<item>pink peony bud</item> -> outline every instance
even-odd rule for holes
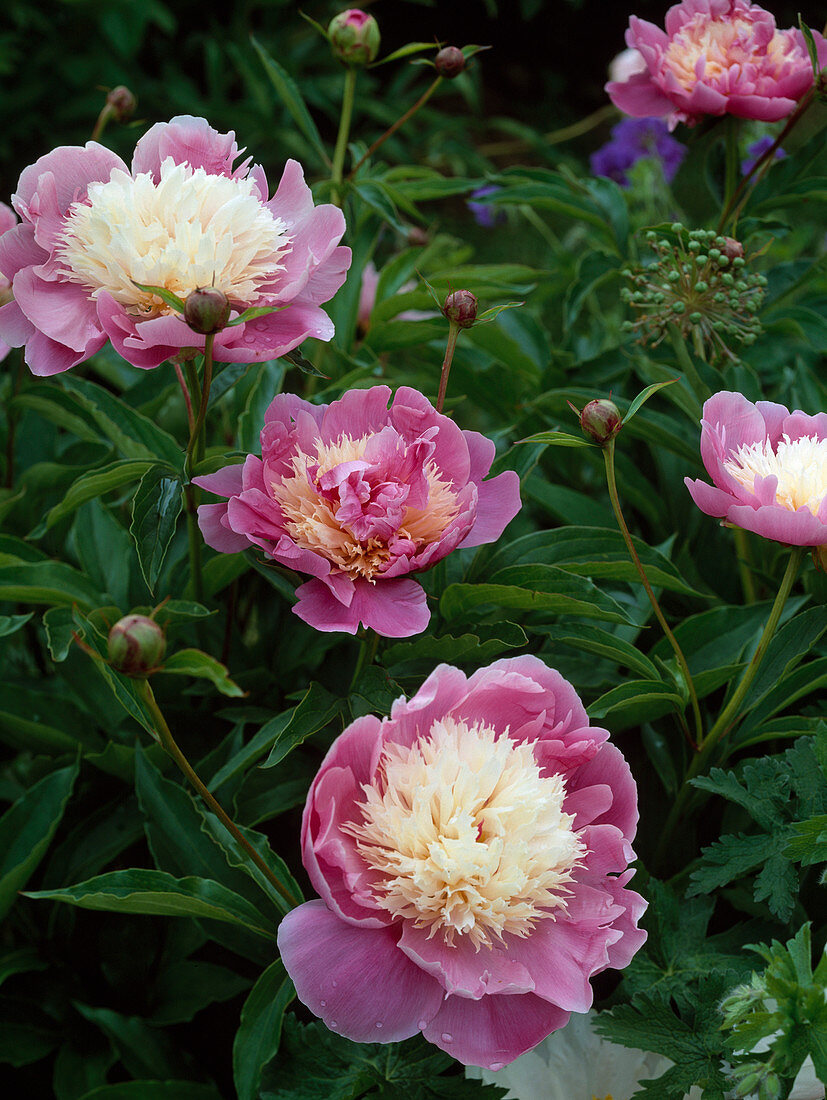
[[[363,66],[372,62],[378,54],[380,43],[380,32],[375,18],[358,9],[348,9],[333,18],[328,27],[328,36],[335,55],[348,66]]]
[[[453,46],[446,46],[437,53],[434,64],[438,74],[447,79],[453,79],[466,69],[466,60],[461,49]]]
[[[226,326],[231,310],[230,304],[225,294],[216,288],[206,287],[194,290],[186,299],[183,315],[184,319],[191,329],[197,333],[207,335],[219,332]]]
[[[467,328],[473,325],[477,315],[477,299],[469,290],[459,290],[449,294],[444,303],[443,312],[447,319],[461,328]]]
[[[618,409],[614,403],[607,399],[596,399],[587,403],[580,414],[580,422],[582,431],[600,445],[604,446],[617,435],[622,426],[622,419]]]
[[[142,615],[132,614],[121,619],[111,628],[108,638],[108,655],[111,665],[118,671],[129,677],[144,678],[157,669],[163,659],[166,647],[166,640],[162,629],[154,620]]]
[[[109,92],[106,99],[106,104],[111,110],[111,116],[117,121],[122,123],[128,121],[134,113],[137,105],[137,100],[133,93],[124,85],[119,85]]]

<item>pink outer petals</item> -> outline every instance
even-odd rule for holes
[[[18,219],[13,210],[4,203],[0,202],[0,236],[14,228],[17,224]],[[0,305],[7,303],[11,290],[11,280],[3,274],[0,268]],[[10,345],[0,339],[0,361],[4,360],[10,349]]]
[[[571,685],[533,656],[497,661],[468,678],[453,666],[440,665],[410,700],[397,700],[388,719],[367,716],[352,723],[333,744],[311,786],[303,815],[302,860],[323,900],[307,902],[291,912],[279,929],[279,949],[301,1000],[332,1029],[357,1041],[385,1042],[419,1032],[460,1061],[497,1070],[567,1022],[571,1011],[586,1012],[593,1001],[589,978],[607,968],[626,966],[647,936],[637,925],[647,903],[627,887],[637,815],[636,788],[628,765],[616,747],[605,743],[606,731],[592,727]],[[482,721],[513,738],[532,741],[537,760],[561,757],[567,790],[563,811],[574,815],[587,851],[573,875],[566,907],[555,910],[555,919],[540,919],[524,938],[506,933],[502,942],[477,950],[459,933],[450,946],[439,932],[430,937],[410,919],[391,916],[374,892],[376,873],[361,857],[356,841],[342,826],[360,819],[364,788],[381,773],[383,746],[408,746],[428,734],[435,720],[451,716],[456,721]]]
[[[222,552],[237,552],[255,544],[276,561],[313,578],[297,588],[294,613],[317,630],[355,633],[361,624],[387,637],[407,637],[423,631],[431,618],[423,588],[408,575],[425,570],[459,546],[475,546],[496,540],[520,508],[518,475],[510,470],[484,481],[494,457],[494,445],[476,432],[463,431],[449,418],[438,413],[420,392],[401,386],[388,407],[391,389],[378,385],[370,389],[349,391],[328,406],[314,406],[293,395],[278,395],[267,410],[261,435],[262,459],[249,455],[242,470],[235,466],[195,480],[199,486],[228,499],[226,503],[201,506],[198,519],[207,544]],[[319,475],[316,457],[320,450],[345,440],[368,440],[358,459],[342,460]],[[295,483],[297,468],[303,471],[302,519],[307,521],[302,532],[286,514],[284,482]],[[384,554],[369,576],[347,567],[347,546],[366,554]],[[434,507],[428,480],[435,472],[453,504],[450,510],[431,517]],[[321,522],[320,510],[334,520]]]
[[[721,390],[704,404],[700,447],[702,459],[714,485],[685,477],[685,483],[696,505],[707,514],[723,520],[729,525],[749,530],[773,541],[800,546],[827,546],[827,493],[815,515],[806,505],[793,511],[776,501],[776,477],[756,478],[753,491],[749,491],[726,470],[725,464],[740,447],[768,441],[774,449],[783,436],[793,440],[806,436],[827,440],[827,413],[810,416],[800,411],[789,412],[784,406],[770,402],[753,403],[739,393]]]
[[[26,346],[26,361],[35,375],[56,374],[90,358],[109,339],[120,355],[137,368],[152,369],[184,348],[204,349],[204,337],[193,332],[176,313],[140,320],[102,288],[93,299],[90,287],[66,278],[60,246],[73,204],[87,202],[89,184],[108,181],[113,170],[130,171],[116,155],[93,141],[82,147],[59,147],[23,170],[13,202],[23,221],[6,242],[0,238],[0,270],[12,284],[15,301],[0,310],[0,338],[12,346]],[[275,195],[268,200],[265,172],[247,160],[233,167],[240,153],[233,133],[220,134],[202,118],[182,116],[154,125],[136,144],[131,174],[149,173],[157,183],[163,161],[168,158],[222,177],[253,178],[259,199],[284,225],[290,248],[273,256],[273,272],[258,288],[253,300],[235,303],[232,319],[249,307],[273,306],[276,311],[221,331],[214,342],[214,359],[224,362],[251,362],[280,357],[309,338],[331,340],[334,326],[320,305],[330,300],[343,283],[350,264],[350,249],[339,245],[345,226],[341,210],[331,205],[315,206],[299,163],[288,161]]]
[[[609,81],[606,91],[619,110],[634,117],[668,117],[671,129],[680,121],[694,126],[702,117],[728,114],[769,123],[788,117],[813,83],[813,70],[803,35],[797,28],[778,32],[771,14],[748,0],[684,0],[667,11],[665,32],[653,24],[632,16],[626,36],[627,47],[638,51],[644,69],[633,73],[626,79]],[[819,32],[813,31],[820,68],[827,63],[827,43]]]

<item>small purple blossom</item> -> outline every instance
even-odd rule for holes
[[[485,228],[493,228],[504,223],[506,219],[505,212],[493,204],[479,201],[499,192],[501,188],[497,185],[488,185],[473,191],[467,203],[468,208],[472,213],[477,224]]]
[[[686,153],[686,147],[669,134],[666,122],[658,118],[623,119],[612,128],[610,140],[590,157],[591,172],[595,175],[604,176],[614,180],[623,187],[631,186],[627,171],[642,158],[652,158],[660,162],[665,180],[669,183],[673,179]]]
[[[747,156],[741,163],[741,169],[742,175],[746,175],[750,173],[760,158],[764,156],[775,142],[775,137],[771,135],[765,135],[748,145],[746,150]],[[785,159],[786,155],[785,151],[780,147],[775,150],[773,160]]]

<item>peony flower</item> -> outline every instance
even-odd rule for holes
[[[591,977],[609,967],[624,968],[647,937],[636,925],[647,904],[627,887],[637,815],[636,787],[627,763],[604,729],[593,727],[572,685],[533,655],[500,660],[468,677],[456,668],[441,664],[410,700],[396,700],[389,718],[360,717],[334,742],[309,790],[302,825],[302,860],[321,899],[306,902],[283,918],[277,944],[301,1001],[332,1030],[359,1042],[397,1042],[421,1031],[426,1039],[464,1063],[498,1070],[592,1005]]]
[[[0,336],[14,346],[26,345],[26,361],[35,375],[57,374],[91,357],[109,338],[121,356],[137,367],[152,369],[184,348],[204,349],[204,337],[193,332],[169,305],[134,284],[162,286],[184,299],[194,289],[214,286],[231,300],[234,317],[250,307],[277,307],[277,311],[222,330],[215,339],[214,354],[219,361],[251,362],[280,356],[311,336],[328,341],[334,326],[321,308],[342,284],[350,261],[350,249],[337,246],[345,229],[342,213],[332,205],[315,207],[298,162],[288,161],[275,195],[269,200],[264,170],[246,160],[233,168],[240,153],[233,133],[219,134],[203,119],[181,116],[154,126],[137,142],[131,172],[115,153],[94,142],[54,150],[23,171],[13,202],[23,222],[0,240],[0,267],[13,282],[14,301],[0,309]]]
[[[328,406],[314,406],[293,395],[278,395],[269,407],[261,435],[262,455],[193,481],[229,501],[199,508],[199,523],[207,544],[220,551],[237,552],[256,544],[277,562],[315,578],[297,588],[296,615],[319,630],[355,632],[361,622],[384,636],[403,637],[423,631],[430,617],[423,589],[406,575],[429,568],[458,546],[471,547],[496,540],[519,509],[519,478],[510,470],[483,482],[494,456],[494,444],[475,431],[461,431],[451,419],[436,412],[422,393],[401,386],[388,409],[389,387],[381,386],[351,391]]]
[[[608,73],[611,81],[624,82],[637,73],[645,72],[647,68],[646,62],[640,51],[634,48],[626,48],[618,53],[609,64]]]
[[[714,485],[688,478],[684,480],[695,503],[707,514],[724,519],[728,525],[740,527],[781,543],[802,546],[827,546],[827,412],[812,416],[798,410],[792,412],[778,403],[760,401],[754,404],[738,393],[721,391],[704,403],[700,446],[703,461]]]
[[[772,14],[748,0],[686,0],[668,9],[664,31],[651,23],[632,16],[626,36],[627,45],[640,51],[647,68],[621,81],[611,80],[605,89],[619,110],[636,117],[667,116],[671,130],[680,121],[693,125],[706,115],[729,115],[769,122],[787,117],[814,82],[813,67],[800,29],[777,30]],[[827,63],[827,43],[819,33],[813,31],[820,67]]]
[[[13,210],[4,203],[0,202],[0,236],[13,228],[17,225],[18,220]],[[0,269],[0,307],[11,301],[12,296],[11,289],[11,282]],[[0,362],[8,355],[11,347],[0,339]]]
[[[645,158],[652,158],[660,163],[665,181],[671,182],[682,162],[686,152],[686,146],[671,136],[665,123],[657,118],[625,119],[612,128],[610,140],[590,156],[590,167],[593,174],[614,179],[621,187],[628,188],[631,184],[628,172],[637,162]]]

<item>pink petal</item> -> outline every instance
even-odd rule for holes
[[[624,82],[609,81],[605,86],[605,91],[619,110],[633,117],[662,117],[673,111],[673,103],[657,86],[648,72],[635,74]]]
[[[0,237],[0,271],[10,282],[19,271],[33,265],[41,264],[48,259],[48,253],[36,243],[33,227],[26,222],[3,233]]]
[[[461,543],[463,549],[497,541],[509,523],[520,511],[521,503],[519,490],[520,482],[518,474],[513,471],[505,471],[495,477],[479,484],[479,494],[476,519],[470,533]]]
[[[34,327],[19,307],[16,302],[10,301],[0,308],[0,336],[12,347],[22,347],[34,334]]]
[[[387,407],[391,392],[389,386],[379,385],[364,390],[358,389],[346,391],[341,398],[326,408],[320,426],[320,435],[323,442],[328,443],[337,441],[344,433],[356,439],[379,431],[389,423],[390,417]]]
[[[278,947],[287,970],[295,985],[299,999],[333,1031],[357,1042],[396,1042],[412,1036],[429,1024],[439,1010],[443,994],[438,982],[418,968],[397,948],[395,930],[357,928],[340,920],[320,901],[310,901],[291,911],[282,921],[278,930]]]
[[[218,334],[214,347],[214,356],[218,362],[252,362],[279,357],[299,346],[304,340],[310,337],[325,341],[330,340],[334,334],[333,322],[320,307],[310,304],[292,303],[285,308],[273,313],[254,318],[240,325],[227,328]]]
[[[47,377],[67,370],[95,354],[107,342],[104,334],[98,340],[87,346],[86,351],[76,352],[40,333],[36,330],[26,343],[25,361],[34,375],[42,377]]]
[[[757,508],[735,504],[728,512],[727,520],[734,525],[756,533],[768,539],[790,545],[805,546],[818,546],[827,545],[827,524],[803,507],[794,512],[778,505],[764,506]]]
[[[244,464],[233,464],[225,467],[211,474],[193,478],[192,483],[218,496],[230,497],[241,493],[243,489],[243,478]]]
[[[534,980],[536,995],[567,1011],[585,1012],[591,1007],[594,997],[588,978],[608,967],[607,940],[615,941],[621,936],[610,927],[597,927],[597,920],[569,922],[564,915],[554,919],[539,920],[532,933],[524,939],[509,937],[509,956],[514,960],[523,962]]]
[[[355,581],[353,599],[349,607],[340,603],[326,585],[315,579],[302,585],[295,591],[300,601],[292,608],[295,614],[316,629],[327,632],[340,631],[355,634],[360,624],[373,629],[384,637],[407,637],[423,632],[430,618],[425,592],[418,583],[412,580],[392,579],[371,584],[366,581]]]
[[[100,347],[102,332],[98,323],[95,305],[88,297],[88,291],[78,284],[68,282],[47,282],[37,276],[31,267],[18,272],[14,280],[14,292],[15,300],[36,329],[56,342],[76,352],[84,352],[84,358],[88,358],[87,347],[97,342]]]
[[[573,793],[596,784],[606,784],[612,789],[612,806],[593,821],[596,823],[605,823],[618,827],[629,841],[634,839],[638,821],[637,788],[629,766],[619,749],[611,743],[605,743],[591,760],[573,774],[567,784],[567,792]]]
[[[204,168],[207,173],[228,176],[247,174],[245,168],[234,171],[232,166],[239,153],[233,132],[222,134],[215,130],[205,119],[186,115],[175,117],[168,122],[154,124],[137,143],[132,162],[133,174],[148,173],[158,182],[162,162],[170,156],[176,164],[186,163],[195,168]]]
[[[624,888],[634,874],[634,870],[628,870],[622,875],[615,878],[608,878],[604,885],[618,904],[624,907],[623,915],[613,920],[613,927],[622,934],[617,941],[608,945],[608,966],[617,969],[623,969],[628,966],[635,954],[646,941],[648,935],[646,931],[638,927],[638,922],[648,907],[648,902],[634,891]]]
[[[695,504],[706,514],[717,518],[722,518],[726,516],[731,506],[735,503],[735,499],[730,493],[702,481],[685,478],[684,482]]]
[[[203,348],[203,340],[176,317],[164,316],[136,323],[126,312],[123,306],[103,290],[97,298],[97,314],[101,325],[110,339],[114,348],[123,358],[134,366],[143,369],[152,369],[176,355],[182,347],[197,346],[200,341]]]
[[[411,921],[405,921],[398,946],[420,967],[438,981],[447,994],[475,1000],[490,994],[512,995],[534,991],[534,982],[530,972],[524,964],[514,960],[507,949],[482,947],[478,951],[465,935],[456,937],[452,947],[445,943],[440,932],[429,938],[427,929],[417,929]]]
[[[423,732],[430,730],[433,722],[451,713],[466,698],[468,685],[466,676],[460,669],[442,663],[429,675],[420,688],[410,699],[397,699],[392,705],[390,719],[386,727],[385,736],[388,741],[410,747]]]
[[[109,181],[113,168],[128,171],[123,161],[111,151],[98,143],[90,141],[84,146],[67,146],[59,147],[41,157],[21,173],[16,192],[12,197],[13,204],[22,214],[43,199],[42,189],[49,187],[49,211],[37,210],[38,218],[48,214],[50,220],[59,215],[64,216],[73,202],[85,199],[89,183]]]
[[[222,553],[237,553],[250,548],[250,542],[245,535],[233,532],[229,527],[227,521],[227,503],[201,505],[197,510],[199,527],[205,542],[212,548]]]

